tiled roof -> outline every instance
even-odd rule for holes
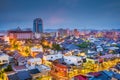
[[[28,69],[23,65],[19,66],[14,66],[13,69],[17,70]]]
[[[17,73],[18,78],[21,80],[28,80],[29,79],[30,80],[32,78],[29,72],[27,71],[21,71]]]
[[[31,73],[29,74],[36,74],[41,72],[37,69],[32,69],[28,71]]]
[[[10,80],[20,80],[16,74],[12,75],[9,75],[8,78]]]

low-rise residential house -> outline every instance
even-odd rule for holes
[[[46,72],[51,70],[50,67],[47,66],[43,64],[36,66],[36,68],[41,72]]]
[[[5,77],[4,75],[5,79],[6,80],[32,80],[32,78],[31,74],[27,71],[21,71],[17,72],[11,71],[13,72],[9,72],[5,73]]]
[[[46,60],[51,60],[52,61],[62,58],[63,55],[61,54],[51,54],[49,55],[45,55],[42,57]]]
[[[83,53],[82,50],[73,50],[73,53],[72,54],[76,56],[82,55],[80,54]]]
[[[119,64],[118,62],[116,66],[115,66],[118,71],[120,72],[120,61]]]
[[[43,52],[43,47],[41,46],[37,46],[39,47],[35,46],[33,47],[32,47],[30,51],[31,51],[31,56],[36,56],[38,53]]]
[[[65,65],[58,63],[54,63],[52,67],[51,74],[51,75],[60,77],[60,75],[63,79],[64,78],[69,75],[68,74],[68,72],[67,74],[68,70],[68,67]],[[58,80],[59,80],[59,79],[58,78]],[[66,80],[66,79],[65,78],[65,80]]]
[[[94,53],[96,53],[96,51],[90,50],[89,49],[87,53],[89,54]]]
[[[7,54],[1,53],[0,54],[0,65],[6,64],[9,63],[9,56]]]
[[[21,65],[19,66],[13,66],[12,69],[17,72],[21,71],[25,71],[29,70],[25,67],[27,66]]]
[[[81,57],[73,56],[64,56],[63,58],[65,63],[69,65],[72,64],[77,65],[75,66],[80,65],[84,62],[83,61]]]
[[[27,62],[26,67],[29,69],[33,69],[37,66],[35,65],[41,65],[42,63],[42,62],[41,58],[30,58],[32,59],[28,59]]]
[[[112,78],[112,76],[109,72],[105,71],[99,71],[101,72],[96,72],[90,73],[88,74],[93,76],[94,77],[89,78],[89,80],[111,80]]]
[[[32,70],[29,70],[30,75],[31,74],[33,80],[35,80],[42,76],[44,74],[40,74],[42,73],[37,69],[31,69]]]
[[[120,80],[120,74],[118,73],[117,73],[113,75],[113,78],[117,80]]]
[[[96,51],[89,51],[88,49],[87,57],[90,58],[96,58],[98,55]]]
[[[18,77],[14,75],[18,72],[12,71],[9,72],[5,72],[4,75],[5,80],[14,80],[12,79],[17,80],[18,80]]]
[[[103,71],[90,73],[88,74],[93,76],[89,77],[89,80],[120,80],[120,74],[113,71],[109,71],[105,70]]]
[[[69,44],[65,47],[64,48],[68,50],[72,50],[79,49],[79,47],[74,44]]]
[[[94,42],[98,40],[92,35],[88,38],[89,41],[94,43]]]
[[[100,46],[95,47],[97,48],[97,52],[99,52],[103,51],[103,48]]]
[[[78,75],[74,77],[74,80],[88,80],[88,78],[86,76],[82,75]]]
[[[99,60],[98,59],[94,59],[86,58],[86,62],[91,63],[93,64],[98,63]]]
[[[120,73],[120,63],[118,62],[115,66],[109,69],[111,71],[118,73]]]
[[[42,53],[37,54],[36,57],[37,58],[41,58],[42,60],[44,53],[40,52]]]
[[[13,58],[15,59],[15,63],[18,65],[25,65],[27,60],[25,57],[24,57],[19,53],[14,53]]]
[[[38,47],[33,47],[31,48],[31,52],[43,52],[43,50],[42,46]]]
[[[34,68],[36,69],[33,69],[29,70],[30,74],[31,74],[33,79],[36,80],[38,78],[42,77],[44,75],[45,76],[49,76],[49,73],[51,69],[49,69],[51,68],[42,64],[40,65],[38,65]]]
[[[108,59],[116,58],[118,56],[115,54],[107,54],[100,56],[100,58],[107,59]]]
[[[109,50],[115,50],[119,49],[119,47],[108,47]]]

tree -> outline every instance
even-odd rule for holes
[[[4,78],[4,71],[2,69],[0,72],[0,80],[3,80]]]
[[[29,56],[30,54],[30,47],[29,46],[25,46],[23,49],[23,53],[25,54],[22,55],[26,56]]]
[[[5,73],[6,72],[12,71],[12,69],[11,65],[8,65],[7,68],[4,69]]]
[[[62,49],[61,48],[59,44],[53,44],[52,47],[53,49],[58,51]]]
[[[78,47],[83,48],[87,48],[89,44],[87,42],[83,42],[83,43],[77,45]]]

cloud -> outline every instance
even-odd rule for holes
[[[56,25],[64,23],[66,19],[67,15],[66,14],[66,10],[61,8],[57,10],[50,14],[49,18],[47,20],[48,25]]]
[[[56,25],[60,24],[64,22],[64,18],[55,16],[52,16],[48,21],[50,22],[47,22],[51,25]]]

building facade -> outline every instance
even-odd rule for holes
[[[20,40],[27,39],[32,39],[33,35],[32,31],[28,31],[18,30],[10,30],[9,32],[8,30],[8,35],[9,39],[16,39]]]
[[[43,22],[41,18],[36,18],[35,20],[34,18],[33,25],[33,32],[36,33],[43,33]]]
[[[9,63],[9,56],[3,53],[1,54],[0,52],[0,65],[7,64]]]

